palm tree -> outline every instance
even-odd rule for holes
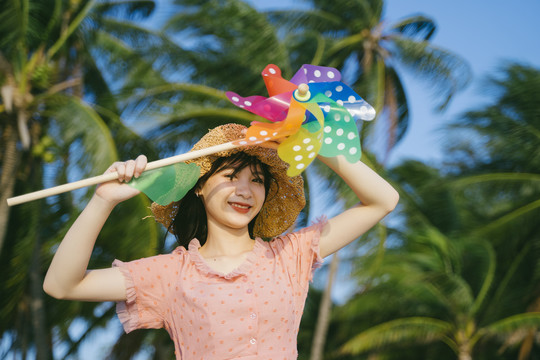
[[[3,245],[0,260],[5,275],[0,283],[1,293],[0,332],[11,340],[10,353],[23,357],[33,347],[38,359],[51,358],[52,333],[57,333],[61,342],[71,347],[67,353],[75,351],[82,338],[111,318],[111,310],[101,311],[93,304],[71,303],[67,306],[43,297],[41,287],[45,263],[49,261],[61,236],[79,211],[79,203],[90,193],[80,192],[7,209],[5,199],[14,195],[65,182],[70,178],[98,174],[119,157],[132,157],[141,151],[150,154],[156,153],[151,144],[127,128],[120,117],[131,76],[143,79],[156,55],[147,55],[133,45],[142,38],[167,41],[161,36],[125,20],[149,16],[155,6],[153,1],[135,1],[74,1],[66,3],[59,1],[8,1],[0,10],[0,80],[2,101],[0,105],[1,165],[0,241],[8,239]],[[127,260],[154,253],[160,234],[153,222],[125,221],[124,215],[136,220],[143,217],[149,204],[142,196],[120,208],[116,214],[118,227],[107,226],[102,233],[118,240],[113,243],[102,241],[93,258],[94,266],[109,266],[114,254]],[[73,318],[86,319],[86,332],[78,339],[71,339],[68,330]]]
[[[382,263],[376,254],[364,257],[357,271],[362,289],[361,293],[348,304],[338,311],[338,318],[355,324],[363,330],[352,336],[349,331],[342,335],[349,339],[341,349],[342,353],[355,354],[372,351],[394,358],[402,358],[402,352],[389,345],[431,344],[437,341],[448,346],[450,354],[437,346],[437,358],[450,358],[452,352],[460,359],[471,359],[476,348],[475,358],[492,358],[497,355],[486,344],[502,344],[507,339],[536,328],[540,325],[540,313],[530,312],[515,305],[509,310],[506,305],[515,299],[514,293],[522,294],[518,287],[509,288],[510,279],[519,283],[519,278],[513,269],[521,265],[524,256],[513,258],[509,267],[500,268],[503,264],[493,245],[488,241],[469,232],[458,215],[464,212],[459,210],[461,199],[454,200],[450,194],[452,187],[437,174],[437,170],[411,160],[394,170],[398,180],[408,191],[402,193],[407,221],[404,225],[405,233],[394,240],[402,244],[387,250]],[[421,355],[415,351],[416,357],[430,358],[428,351]],[[373,264],[378,262],[377,271],[373,272]],[[491,302],[494,293],[498,301]]]
[[[501,259],[510,269],[514,258],[521,258],[522,264],[513,267],[515,272],[524,274],[528,279],[521,284],[520,292],[514,291],[519,298],[519,306],[526,307],[528,311],[539,311],[538,302],[540,295],[536,273],[532,270],[538,266],[538,257],[537,250],[539,229],[536,220],[540,214],[539,190],[540,176],[538,172],[539,160],[536,149],[540,144],[540,115],[538,106],[540,85],[540,69],[518,63],[505,63],[495,75],[488,77],[485,86],[487,93],[494,95],[488,106],[467,112],[463,118],[450,125],[449,130],[462,140],[449,145],[449,150],[454,160],[451,164],[453,170],[461,175],[454,183],[457,188],[476,196],[488,206],[481,208],[474,201],[470,205],[470,218],[475,222],[482,222],[486,224],[476,230],[478,234],[490,238],[498,251],[507,255]],[[527,340],[523,343],[520,359],[525,359],[530,352],[534,337],[534,330],[527,335]],[[508,339],[508,345],[521,341],[522,337],[517,335]],[[477,148],[478,143],[477,139],[490,139],[482,144],[482,151],[471,151]],[[516,307],[516,302],[508,301],[507,307]],[[500,294],[493,300],[500,301]],[[505,283],[511,280],[505,278]],[[466,128],[461,127],[466,123]]]
[[[539,280],[533,270],[538,265],[538,224],[531,219],[538,217],[538,168],[536,152],[529,150],[540,145],[538,133],[538,91],[540,87],[540,70],[517,64],[509,64],[502,70],[502,76],[490,77],[488,94],[496,94],[492,104],[482,109],[468,112],[465,117],[450,126],[450,166],[442,170],[433,169],[417,162],[408,162],[392,170],[398,183],[407,191],[402,192],[407,222],[403,225],[407,230],[397,247],[387,253],[376,281],[381,281],[349,305],[348,309],[362,307],[365,313],[375,310],[385,313],[384,320],[376,320],[347,342],[343,350],[349,353],[358,353],[394,343],[430,343],[438,341],[447,345],[461,359],[469,359],[475,350],[475,358],[493,358],[497,356],[486,344],[498,345],[500,353],[522,343],[519,358],[524,360],[530,354],[540,320],[537,306]],[[392,296],[396,301],[379,308],[373,302],[382,296]],[[442,171],[450,175],[441,176]]]

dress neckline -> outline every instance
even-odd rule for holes
[[[256,261],[257,258],[264,249],[261,238],[256,237],[253,249],[247,254],[246,258],[238,267],[227,273],[223,273],[212,268],[202,256],[199,251],[201,246],[199,240],[195,238],[191,240],[188,246],[188,253],[192,261],[200,272],[208,276],[214,276],[226,279],[231,279],[239,276],[246,275],[248,271]]]

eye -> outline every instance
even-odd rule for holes
[[[253,182],[261,184],[264,184],[264,179],[261,177],[256,177],[252,179]]]

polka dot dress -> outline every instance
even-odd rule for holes
[[[120,268],[126,280],[127,300],[117,304],[117,312],[126,332],[143,328],[166,328],[175,344],[176,359],[228,359],[241,358],[245,360],[297,359],[296,338],[313,270],[321,265],[322,260],[319,256],[318,243],[323,222],[301,230],[266,242],[258,238],[252,251],[242,265],[226,275],[213,270],[199,254],[200,243],[194,238],[187,249],[179,247],[172,254],[155,256],[126,263],[116,260],[112,265]]]

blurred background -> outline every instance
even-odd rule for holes
[[[257,117],[228,103],[225,90],[245,95],[267,95],[260,73],[270,62],[279,66],[287,80],[305,63],[339,68],[345,82],[378,110],[375,121],[358,123],[363,145],[362,160],[392,182],[402,196],[397,210],[361,238],[324,262],[310,290],[298,337],[299,359],[412,359],[540,359],[540,126],[540,2],[533,0],[502,1],[354,0],[264,1],[260,0],[0,0],[0,359],[173,359],[173,344],[165,330],[143,330],[124,335],[112,303],[87,303],[55,300],[42,293],[43,278],[57,245],[95,190],[88,188],[8,208],[6,198],[100,174],[113,162],[145,154],[152,160],[184,152],[211,127],[232,121],[247,125]],[[176,245],[148,215],[149,201],[143,194],[117,207],[98,239],[89,267],[108,267],[116,257],[124,261],[171,251]],[[356,203],[354,195],[323,165],[316,162],[304,172],[308,203],[296,226],[303,227],[322,215],[330,216]]]

